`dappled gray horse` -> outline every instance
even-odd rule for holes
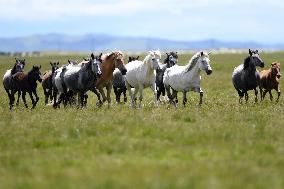
[[[15,62],[16,61],[12,69],[7,70],[5,73],[3,77],[3,84],[4,88],[8,95],[9,99],[11,98],[11,91],[13,86],[12,85],[11,78],[12,80],[12,75],[13,75],[18,72],[23,72],[23,71],[25,64],[25,59],[20,60],[22,59],[15,58]],[[17,105],[19,104],[19,100],[21,93],[22,92],[18,91],[18,98],[16,104]]]
[[[163,77],[166,69],[171,67],[177,64],[178,60],[178,57],[177,52],[169,52],[171,53],[166,53],[166,57],[167,56],[164,61],[164,64],[161,64],[159,69],[156,70],[156,77],[157,95],[157,100],[160,101],[160,97],[161,95],[165,96],[165,87],[163,81]]]
[[[78,100],[81,107],[84,106],[84,101],[85,93],[95,87],[95,83],[97,79],[102,73],[100,69],[100,65],[102,61],[101,56],[103,55],[97,56],[96,57],[92,54],[91,53],[91,58],[88,63],[86,63],[82,65],[74,65],[68,68],[64,74],[63,77],[63,82],[66,87],[67,88],[73,92],[79,94],[79,98]]]
[[[264,67],[264,63],[261,59],[257,50],[254,51],[249,49],[249,56],[245,58],[244,63],[235,68],[232,75],[232,80],[233,84],[239,95],[239,103],[242,103],[242,98],[245,96],[246,103],[248,100],[248,95],[247,91],[252,90],[256,91],[255,92],[255,102],[259,101],[257,97],[258,93],[257,87],[259,86],[260,82],[260,77],[259,73],[256,69],[256,65],[262,68]]]

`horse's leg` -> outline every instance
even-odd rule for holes
[[[202,89],[201,88],[199,89],[200,97],[199,106],[201,106],[203,102],[203,95],[204,93]]]
[[[165,86],[166,92],[170,103],[173,103],[173,98],[171,93],[171,89],[170,86],[166,85]]]
[[[141,108],[143,97],[143,85],[141,84],[139,84],[139,87],[137,91],[135,88],[134,98],[134,100],[137,93],[138,90],[139,92],[139,96],[140,94],[139,99],[139,103],[138,108]],[[156,101],[156,97],[155,95],[155,99]]]
[[[185,108],[187,101],[186,92],[184,90],[183,95],[183,105]]]
[[[15,90],[11,90],[10,97],[9,95],[10,103],[10,110],[12,110],[14,103],[15,99],[14,96],[17,91]]]
[[[103,99],[102,102],[103,104],[106,100],[107,102],[107,98],[104,91],[103,87],[102,87],[98,89],[100,93],[101,94]]]
[[[278,96],[276,102],[278,102],[280,97],[281,92],[279,87],[279,85],[277,90]]]
[[[246,104],[248,101],[248,97],[249,99],[248,92],[246,91],[244,92],[245,96]]]
[[[130,85],[127,81],[125,81],[127,90],[128,90],[129,95],[131,102],[131,107],[134,107],[134,100],[132,95],[132,91]]]
[[[30,109],[34,109],[35,107],[35,101],[32,94],[32,91],[27,92],[29,93],[30,98],[32,102],[32,108]]]
[[[255,93],[255,103],[259,102],[258,101],[258,92],[257,88],[254,89]]]
[[[157,101],[160,101],[160,97],[162,92],[160,87],[157,87]]]
[[[269,91],[265,89],[263,93],[263,101],[265,97],[267,92]]]
[[[93,92],[94,92],[94,95],[95,93],[98,99],[98,102],[95,104],[99,107],[102,103],[101,98],[99,91],[94,87],[90,90]]]
[[[106,88],[107,90],[107,94],[108,108],[110,108],[111,104],[111,95],[110,97],[111,93],[112,85],[113,84],[109,83]]]
[[[153,92],[154,96],[155,107],[156,106],[158,106],[157,90],[156,83],[154,79],[154,83],[153,81],[151,88]],[[143,91],[143,88],[142,89]]]
[[[39,100],[39,97],[38,97],[36,89],[35,89],[32,91],[35,96],[36,100],[35,101],[35,106],[36,106]]]
[[[16,104],[17,107],[19,104],[19,100],[21,95],[21,91],[18,91],[18,96]]]
[[[260,88],[260,93],[261,101],[263,101],[263,89],[260,85],[259,90]]]
[[[28,106],[26,100],[26,92],[24,90],[22,94],[22,99],[26,108],[28,108]]]
[[[118,87],[113,86],[114,91],[116,98],[116,102],[119,103],[120,103],[120,97],[118,91]]]
[[[126,91],[127,90],[125,85],[123,88],[124,102],[125,104],[127,102],[127,98]]]
[[[273,97],[271,91],[272,90],[269,90],[270,100],[273,101]]]
[[[49,104],[48,103],[49,93],[49,89],[43,88],[45,99],[45,105]]]
[[[177,98],[177,91],[173,89],[172,90],[173,99],[178,99]],[[175,108],[177,108],[178,102],[175,100],[174,100],[173,104]]]

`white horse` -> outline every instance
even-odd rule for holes
[[[208,76],[212,73],[212,69],[209,63],[210,62],[209,57],[209,53],[199,52],[194,55],[186,66],[180,66],[176,65],[170,68],[167,68],[164,75],[163,80],[167,93],[167,94],[170,99],[170,103],[174,103],[175,107],[177,103],[172,100],[177,97],[177,92],[183,92],[183,104],[185,107],[186,101],[187,103],[186,93],[190,91],[192,91],[200,93],[200,98],[199,105],[203,104],[202,103],[203,92],[200,86],[201,76],[200,77],[200,72],[201,70],[205,70]],[[172,89],[172,95],[170,89]]]
[[[125,78],[126,76],[126,85],[131,101],[131,106],[134,107],[136,106],[135,98],[136,100],[136,95],[139,91],[140,95],[139,100],[139,108],[141,107],[141,103],[143,99],[143,89],[149,87],[153,90],[155,103],[157,106],[157,92],[155,80],[156,80],[156,74],[155,70],[159,68],[159,62],[161,58],[161,54],[160,51],[150,51],[143,61],[136,60],[126,64],[127,72]],[[134,89],[134,94],[132,94],[131,87],[135,88]]]

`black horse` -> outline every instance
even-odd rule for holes
[[[164,73],[166,69],[171,67],[178,63],[178,57],[177,52],[169,52],[171,53],[166,53],[167,56],[165,60],[164,59],[164,64],[160,65],[160,69],[157,69],[156,72],[156,77],[157,95],[157,100],[160,101],[160,97],[161,95],[165,96],[165,89],[164,85],[163,80]]]
[[[261,59],[257,50],[254,51],[249,49],[249,56],[245,58],[244,63],[235,68],[232,75],[232,80],[233,84],[239,95],[239,102],[242,103],[242,98],[245,96],[246,103],[248,100],[248,93],[246,93],[250,90],[254,90],[255,92],[255,102],[259,101],[257,97],[258,93],[257,87],[259,86],[260,82],[260,77],[259,73],[256,69],[256,65],[262,68],[264,67],[264,63]]]

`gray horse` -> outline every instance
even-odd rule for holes
[[[124,102],[127,102],[126,90],[125,77],[124,77],[119,69],[115,69],[113,73],[113,87],[116,98],[116,102],[119,103],[120,103],[120,99],[122,92],[124,96]],[[137,60],[139,60],[139,56],[136,57],[130,56],[129,57],[128,63]]]
[[[11,98],[11,91],[13,86],[12,85],[12,75],[13,75],[18,72],[23,72],[23,70],[25,66],[25,59],[20,60],[22,59],[15,58],[15,62],[16,61],[12,69],[7,70],[4,75],[3,78],[3,82],[4,88],[8,95],[9,99]],[[16,104],[17,105],[19,104],[19,100],[21,93],[22,92],[18,91],[18,98]]]
[[[95,83],[98,77],[102,74],[99,64],[101,64],[102,60],[101,58],[102,54],[99,55],[101,56],[97,56],[95,57],[92,53],[90,61],[81,65],[76,65],[72,66],[64,72],[63,78],[63,82],[66,87],[67,88],[74,93],[79,93],[79,97],[78,101],[82,108],[84,105],[85,95],[87,91],[93,89],[95,85]]]
[[[160,97],[161,95],[165,96],[165,87],[163,81],[163,77],[166,69],[171,67],[177,64],[178,60],[178,57],[177,52],[169,52],[171,53],[166,53],[167,56],[165,60],[164,59],[164,64],[161,64],[159,69],[156,70],[156,77],[157,95],[157,100],[160,101]]]
[[[249,55],[246,59],[245,57],[244,63],[235,68],[232,75],[232,80],[233,84],[239,95],[239,103],[242,103],[242,98],[245,96],[246,103],[248,100],[248,95],[247,91],[252,90],[256,91],[255,92],[255,102],[259,101],[257,97],[258,93],[257,87],[259,86],[260,82],[260,77],[259,73],[256,69],[256,65],[262,68],[264,67],[264,63],[261,59],[257,50],[254,51],[249,49]]]

